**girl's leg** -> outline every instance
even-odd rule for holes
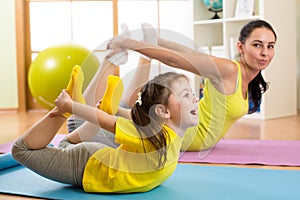
[[[116,65],[106,59],[104,59],[101,64],[101,65],[91,81],[86,89],[83,94],[84,97],[87,105],[96,106],[97,102],[102,98],[106,88],[107,82],[107,77],[110,75],[116,75]]]
[[[51,117],[49,116],[50,112],[47,114],[40,120],[36,123],[28,130],[25,133],[21,138],[26,144],[30,149],[34,150],[43,148],[47,146],[52,140],[56,134],[58,130],[59,130],[66,120],[66,118],[62,116]]]
[[[114,74],[116,73],[115,66],[107,60],[104,60],[101,64],[101,65],[86,89],[83,94],[85,100],[87,105],[95,106],[98,101],[103,95],[105,91],[105,87],[103,87],[103,84],[106,85],[106,78],[109,75]],[[81,119],[76,116],[72,116],[68,118],[68,120],[67,125],[69,133],[76,129],[77,128],[85,122],[85,121]]]
[[[115,55],[116,59],[111,59],[110,61],[106,59],[103,61],[99,69],[83,94],[88,105],[94,105],[102,98],[106,88],[105,87],[107,84],[107,77],[112,74],[115,75],[115,69],[116,65],[124,64],[127,60],[127,55],[124,51],[119,55]],[[102,129],[82,120],[75,116],[73,116],[68,119],[68,131],[72,133],[68,135],[68,140],[74,143],[78,143],[82,141],[97,141],[113,147],[119,145],[114,142],[114,135]],[[148,80],[150,71],[151,63],[151,59],[141,56],[139,60],[138,66],[135,72],[132,80],[128,88],[126,88],[126,95],[122,96],[121,102],[124,107],[132,107],[137,99],[137,94],[144,83]],[[157,35],[154,29],[150,26],[144,23],[142,26],[144,37],[144,41],[152,43],[157,43]],[[129,37],[130,35],[126,25],[122,27],[123,33]],[[80,125],[80,129],[76,130]]]
[[[111,146],[118,146],[114,141],[114,135],[102,129],[95,125],[85,121],[76,116],[71,116],[68,120],[68,131],[71,133],[67,137],[69,141],[75,144],[85,141],[97,141],[97,138],[101,138],[103,139],[97,142],[105,142],[106,145]],[[106,90],[107,82],[107,77],[110,75],[115,75],[116,65],[109,61],[105,59],[102,63],[99,69],[83,94],[88,105],[96,106],[96,103],[101,99],[102,99],[104,94]],[[128,56],[125,53],[124,56]],[[107,136],[104,140],[103,138]]]
[[[16,160],[28,168],[40,175],[49,179],[60,182],[80,186],[82,186],[82,179],[84,171],[85,166],[88,160],[94,152],[107,146],[100,143],[96,143],[88,142],[90,143],[71,144],[65,139],[61,142],[59,148],[51,147],[46,147],[41,149],[35,150],[31,150],[29,146],[21,138],[16,141],[11,152]]]
[[[83,94],[87,105],[95,106],[99,99],[102,99],[104,94],[106,90],[107,82],[107,76],[116,74],[116,66],[123,64],[127,62],[128,56],[127,51],[123,51],[108,59],[104,59],[101,64],[101,65],[86,89]],[[68,120],[67,127],[68,125],[68,130],[71,134],[68,135],[68,139],[74,143],[78,143],[82,141],[94,141],[100,138],[99,142],[107,141],[103,137],[107,136],[108,141],[105,144],[112,146],[118,146],[114,141],[114,135],[102,129],[81,119],[76,116],[71,116]],[[125,35],[129,37],[129,32],[127,26],[123,26],[122,29]],[[75,130],[79,127],[81,127],[78,132]]]
[[[87,105],[94,106],[96,106],[96,103],[102,98],[104,93],[105,93],[107,82],[107,77],[110,75],[115,75],[116,73],[116,65],[106,59],[105,58],[101,64],[101,65],[91,81],[86,89],[83,94],[85,100]],[[85,121],[81,119],[76,116],[72,116],[68,118],[68,124],[67,122],[68,131],[69,133],[73,131],[85,122]]]
[[[79,127],[74,130],[69,134],[65,137],[72,143],[75,144],[80,143],[84,141],[93,142],[97,142],[114,148],[118,146],[120,144],[115,143],[115,135],[112,133],[96,126],[94,124],[87,122],[83,122],[83,124]]]
[[[63,113],[65,114],[54,116],[50,116],[51,112],[57,108],[55,108],[47,114],[40,120],[37,122],[28,130],[25,133],[21,138],[26,144],[30,149],[40,149],[45,147],[49,144],[56,134],[57,132],[64,123],[66,118],[61,115],[67,116],[68,113]],[[71,75],[69,83],[66,89],[74,101],[82,100],[82,96],[81,91],[83,83],[83,74],[79,66],[74,66]]]
[[[82,174],[86,162],[92,153],[96,150],[104,146],[101,144],[96,144],[102,146],[90,147],[88,150],[81,144],[72,148],[57,149],[47,146],[53,138],[59,129],[65,122],[66,118],[61,115],[54,116],[50,116],[51,111],[36,123],[22,136],[14,143],[12,150],[12,154],[15,159],[22,164],[45,177],[66,183],[81,185]],[[72,75],[70,80],[71,84],[68,85],[67,90],[75,101],[81,94],[72,96],[73,92],[77,90],[81,90],[83,79],[78,77],[82,71],[77,66],[77,69],[72,71]]]

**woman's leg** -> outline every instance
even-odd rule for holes
[[[106,58],[102,61],[101,65],[91,81],[86,89],[83,94],[84,97],[87,105],[95,106],[98,101],[102,98],[105,92],[107,83],[107,77],[110,75],[116,75],[116,66],[122,65],[123,64],[127,62],[128,58],[127,50],[124,50],[120,52],[115,54],[115,55],[108,59]],[[127,25],[123,24],[121,27],[123,36],[126,37],[130,37],[130,33],[128,29]]]
[[[123,95],[122,99],[121,100],[123,106],[128,108],[132,107],[135,103],[137,99],[137,95],[140,90],[141,87],[148,81],[151,67],[151,59],[143,55],[141,55],[139,59],[139,62],[132,79],[128,87],[126,90],[127,95]],[[142,24],[141,26],[143,33],[143,41],[154,44],[156,45],[157,43],[158,37],[156,32],[153,27],[149,24]]]
[[[132,80],[131,79],[130,83],[126,89],[126,95],[123,95],[121,101],[121,107],[128,108],[134,107],[133,106],[134,104],[137,99],[137,95],[140,90],[141,87],[148,81],[150,72],[151,64],[151,60],[144,57],[140,56],[139,60],[138,65],[135,70],[134,73]]]

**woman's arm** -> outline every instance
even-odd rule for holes
[[[200,52],[196,50],[180,44],[176,43],[172,41],[160,38],[158,38],[158,45],[166,48],[174,50],[180,52],[184,53],[195,54],[195,55],[199,53],[200,53]]]
[[[233,66],[231,62],[227,59],[211,56],[203,53],[197,54],[185,53],[159,46],[153,45],[149,43],[134,40],[129,38],[125,38],[121,36],[114,37],[108,45],[108,49],[112,49],[112,52],[121,50],[125,48],[136,51],[149,57],[160,61],[169,66],[176,68],[181,69],[209,78],[214,82],[219,80],[232,72],[227,66]]]

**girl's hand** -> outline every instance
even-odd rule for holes
[[[65,89],[63,89],[59,96],[56,98],[55,102],[56,108],[57,106],[57,110],[56,114],[57,112],[60,113],[65,113],[67,112],[72,113],[72,104],[73,100],[72,99]]]
[[[55,108],[53,108],[49,113],[50,118],[51,117],[55,117],[61,115],[61,114],[58,110],[56,106]]]

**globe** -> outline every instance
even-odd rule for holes
[[[222,11],[222,0],[203,0],[203,2],[208,9],[210,11],[215,13],[215,15],[210,19],[218,19],[220,18],[217,13]]]

